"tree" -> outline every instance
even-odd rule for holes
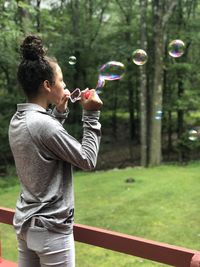
[[[117,138],[117,146],[128,146],[130,153],[126,158],[134,164],[140,163],[144,166],[159,164],[162,159],[163,137],[168,136],[169,149],[177,149],[181,160],[185,147],[185,140],[188,127],[198,126],[198,119],[192,117],[193,112],[199,110],[199,86],[200,82],[199,65],[199,30],[200,4],[195,0],[191,1],[185,0],[151,0],[126,0],[122,1],[114,0],[66,0],[52,1],[30,0],[13,0],[0,2],[1,15],[0,20],[0,97],[0,122],[3,128],[0,132],[1,140],[0,154],[1,161],[6,161],[5,156],[9,158],[7,134],[8,121],[15,109],[15,105],[21,95],[16,80],[16,71],[19,60],[19,44],[24,36],[31,32],[40,35],[49,49],[49,55],[55,56],[62,68],[64,79],[69,89],[91,87],[95,87],[98,79],[98,67],[111,60],[121,61],[125,66],[125,74],[120,81],[107,82],[101,93],[104,104],[101,120],[105,131],[102,142],[116,143]],[[178,37],[183,38],[187,48],[185,54],[179,59],[170,58],[167,52],[167,44]],[[69,120],[71,133],[80,136],[81,131],[79,123],[80,117],[80,104],[70,104],[71,114]],[[148,63],[142,66],[136,66],[132,61],[132,51],[142,47],[148,54]],[[77,63],[73,66],[68,63],[68,58],[73,55],[77,56]],[[135,161],[135,154],[137,154],[137,163]],[[138,149],[140,144],[140,151],[140,159]],[[191,145],[187,141],[186,146]]]
[[[140,155],[141,159],[140,158],[141,165],[146,167],[148,163],[147,139],[147,128],[148,130],[147,123],[147,82],[146,65],[140,67],[140,141],[141,151]],[[146,26],[147,20],[147,0],[140,0],[140,37],[141,47],[145,52],[147,49],[147,24]]]
[[[153,46],[154,56],[154,65],[153,84],[151,94],[150,131],[149,156],[149,165],[151,166],[160,164],[162,159],[161,146],[161,115],[163,111],[162,105],[163,95],[163,65],[164,43],[164,34],[166,27],[167,22],[168,22],[171,15],[178,2],[173,0],[168,1],[152,0],[153,16],[153,40],[154,48]]]
[[[127,82],[126,86],[128,91],[128,101],[129,117],[130,137],[130,141],[132,142],[136,136],[136,132],[135,115],[136,106],[134,106],[134,96],[136,92],[136,87],[134,86],[132,77],[133,75],[133,65],[131,55],[131,51],[132,53],[130,46],[133,42],[132,33],[132,29],[131,29],[133,21],[134,13],[133,14],[134,6],[138,4],[136,0],[135,4],[132,0],[127,0],[122,3],[120,0],[116,0],[117,3],[121,11],[122,18],[123,24],[123,33],[124,35],[123,42],[125,42],[128,48],[127,51],[128,52],[126,56],[127,60]],[[132,144],[131,145],[130,143],[130,148],[132,145]]]
[[[166,115],[164,117],[163,134],[167,136],[167,148],[168,160],[178,151],[178,158],[179,162],[185,161],[189,155],[188,151],[191,144],[191,150],[195,149],[192,143],[187,141],[189,129],[193,128],[191,119],[188,121],[188,112],[192,113],[199,108],[198,101],[199,103],[198,84],[198,72],[197,67],[199,63],[198,57],[194,58],[193,55],[193,51],[196,51],[196,45],[199,41],[199,37],[195,34],[197,27],[198,8],[197,1],[187,1],[179,0],[179,4],[174,11],[168,23],[165,33],[165,58],[164,81],[164,110]],[[173,58],[169,56],[167,47],[170,41],[175,39],[180,39],[185,42],[185,50],[183,55],[179,58]],[[189,121],[190,126],[188,125]]]

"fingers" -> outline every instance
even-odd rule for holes
[[[91,93],[91,89],[90,91],[89,88],[84,89],[86,90],[81,91],[81,99],[84,100],[84,99],[88,99]]]
[[[66,98],[69,99],[71,93],[70,92],[68,89],[65,89],[64,92],[64,96],[62,96]]]
[[[65,89],[62,97],[59,103],[56,105],[56,109],[61,113],[65,112],[66,109],[68,104],[68,101],[70,97],[70,91],[67,89]]]
[[[99,97],[99,95],[97,94],[95,89],[90,89],[92,90],[86,89],[83,91],[82,92],[81,99],[83,108],[86,110],[88,110],[95,111],[100,109],[103,104],[103,103]]]
[[[89,99],[94,98],[95,94],[96,96],[97,94],[95,89],[90,89],[86,88],[86,89],[82,91],[82,95],[81,95],[83,100],[85,100]]]

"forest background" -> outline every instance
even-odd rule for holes
[[[16,109],[16,104],[25,100],[16,79],[17,67],[20,61],[19,52],[19,46],[24,37],[30,33],[38,34],[43,38],[49,54],[56,57],[63,71],[63,75],[69,91],[78,87],[82,90],[87,87],[93,88],[97,85],[99,67],[105,63],[112,60],[122,62],[125,66],[125,74],[121,80],[115,81],[107,81],[100,95],[104,103],[101,114],[102,132],[102,140],[97,169],[120,168],[131,166],[141,165],[146,167],[158,165],[162,162],[173,161],[184,163],[192,159],[200,159],[199,147],[200,111],[199,112],[200,86],[200,51],[199,47],[200,39],[199,23],[200,19],[200,1],[196,0],[93,0],[21,0],[0,1],[0,135],[0,172],[2,176],[6,171],[6,166],[12,164],[13,160],[8,141],[8,128],[9,122]],[[70,116],[64,127],[73,135],[81,140],[82,133],[81,112],[81,105],[77,102],[70,105]],[[171,58],[168,53],[168,42],[179,38],[184,42],[186,47],[184,55],[179,58]],[[135,65],[132,60],[132,52],[139,48],[144,49],[148,55],[148,62],[142,66]],[[75,65],[69,65],[69,56],[75,56],[77,60]],[[190,130],[195,130],[199,136],[190,140]]]

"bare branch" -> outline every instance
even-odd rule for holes
[[[163,17],[162,24],[162,28],[164,29],[169,19],[178,3],[178,0],[172,0],[170,5],[169,6],[168,10],[164,16]]]
[[[98,25],[96,29],[96,31],[90,41],[90,45],[89,46],[91,47],[93,42],[94,42],[97,37],[100,30],[103,19],[103,16],[108,4],[108,1],[107,4],[103,7],[102,8],[100,16]]]
[[[127,15],[127,14],[124,8],[123,9],[122,1],[118,0],[116,0],[116,1],[120,8],[126,19]]]

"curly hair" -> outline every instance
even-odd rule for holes
[[[42,40],[40,37],[33,35],[28,35],[24,40],[20,46],[20,51],[22,56],[22,60],[18,67],[17,76],[19,82],[26,95],[29,97],[37,96],[40,87],[45,80],[48,80],[51,85],[55,82],[54,77],[54,72],[52,66],[49,64],[52,62],[57,63],[56,58],[51,58],[46,56],[48,50],[44,48]]]

